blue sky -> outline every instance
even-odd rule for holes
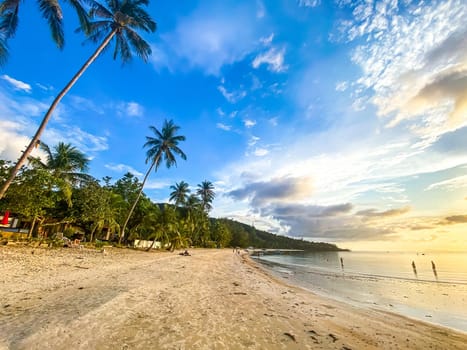
[[[287,0],[213,1],[205,0],[174,4],[168,1],[156,1],[149,5],[149,12],[159,25],[156,34],[142,36],[151,44],[153,54],[147,64],[136,58],[124,67],[106,51],[86,72],[63,100],[48,126],[42,140],[51,146],[60,141],[70,142],[91,157],[91,174],[98,178],[108,175],[117,180],[128,170],[141,178],[146,170],[144,144],[150,124],[160,128],[164,119],[173,119],[188,140],[181,145],[189,159],[178,163],[178,167],[152,174],[145,192],[153,201],[167,201],[171,185],[184,179],[193,187],[205,179],[215,183],[217,195],[212,216],[233,218],[273,232],[318,241],[334,242],[353,249],[467,249],[467,21],[467,6],[464,1],[351,1]],[[73,32],[78,25],[74,14],[64,5],[67,44],[62,52],[56,49],[33,1],[22,4],[18,34],[9,43],[10,59],[0,72],[0,158],[15,160],[27,143],[53,98],[96,48],[92,43],[83,45],[84,37]]]

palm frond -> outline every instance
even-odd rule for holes
[[[89,17],[92,18],[96,17],[100,17],[111,20],[113,17],[112,9],[108,10],[106,7],[95,1],[92,1],[91,5],[91,8],[89,12]]]
[[[87,34],[86,32],[87,38],[84,42],[84,43],[89,42],[98,43],[96,42],[101,42],[106,35],[111,31],[112,25],[112,21],[105,20],[103,21],[97,21],[90,23],[89,24]],[[84,32],[83,28],[80,27],[75,30],[75,32]],[[104,50],[108,48],[108,46],[106,46]]]
[[[61,8],[57,0],[38,0],[39,7],[41,12],[43,16],[47,21],[49,25],[51,31],[52,37],[54,41],[60,49],[64,47],[64,39],[63,24],[62,22],[63,16]]]
[[[127,40],[125,40],[125,38],[122,33],[118,33],[115,37],[116,37],[116,43],[113,57],[115,60],[118,55],[119,55],[121,59],[123,64],[128,62],[131,61],[132,57],[130,47]]]
[[[6,41],[0,35],[0,66],[1,66],[6,63],[8,56],[8,49]]]
[[[1,17],[0,24],[0,37],[4,42],[4,46],[6,46],[6,40],[13,37],[15,35],[18,23],[19,1],[17,0],[8,0],[1,3],[0,8],[0,13]]]
[[[83,30],[83,32],[88,33],[89,31],[89,27],[90,23],[88,13],[85,8],[84,9],[83,2],[80,0],[67,0],[74,9],[78,17],[81,27]]]
[[[133,49],[139,58],[140,57],[144,62],[148,62],[147,61],[152,52],[150,45],[144,40],[135,32],[129,28],[124,28],[125,35]]]

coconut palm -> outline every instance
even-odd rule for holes
[[[60,142],[51,150],[47,144],[43,143],[40,144],[41,149],[46,153],[46,158],[45,162],[38,158],[30,157],[29,160],[33,167],[46,170],[55,178],[57,185],[63,194],[69,205],[71,205],[71,201],[72,187],[77,185],[82,182],[92,180],[91,176],[85,173],[88,169],[89,159],[80,151],[75,147],[68,143],[68,144]]]
[[[130,210],[123,226],[119,242],[121,242],[124,237],[127,224],[138,202],[143,190],[145,184],[153,168],[156,171],[164,160],[167,169],[174,165],[176,166],[176,160],[175,156],[177,155],[186,161],[186,154],[177,146],[181,141],[185,141],[185,136],[177,135],[177,133],[180,127],[174,124],[172,120],[165,120],[160,132],[156,127],[152,126],[149,127],[151,131],[155,134],[156,137],[146,136],[146,142],[143,147],[148,149],[146,153],[146,164],[151,161],[151,165],[146,173],[142,183],[141,188]]]
[[[176,206],[178,206],[186,204],[190,193],[189,184],[183,181],[169,187],[173,190],[170,194],[169,200],[174,202]]]
[[[89,14],[91,18],[99,17],[100,19],[89,24],[89,29],[86,33],[90,41],[97,42],[103,40],[96,50],[73,77],[70,81],[57,96],[51,104],[33,138],[13,169],[11,174],[0,190],[0,199],[2,198],[15,176],[34,148],[39,142],[40,137],[57,105],[85,71],[108,45],[115,38],[115,46],[113,57],[115,60],[119,55],[124,63],[130,61],[132,57],[132,52],[146,61],[151,53],[151,49],[148,43],[141,38],[135,30],[142,30],[146,32],[154,32],[156,29],[156,24],[142,7],[142,5],[148,5],[148,0],[127,0],[123,1],[113,0],[106,0],[107,8],[94,0],[86,0],[90,2],[91,9]],[[4,0],[5,3],[10,0]]]
[[[208,211],[212,208],[211,204],[215,196],[214,189],[214,185],[209,181],[205,180],[200,184],[198,184],[197,195],[200,197],[201,203],[203,210]]]
[[[7,56],[6,41],[15,35],[19,19],[18,19],[21,0],[4,0],[0,2],[0,65],[6,61]],[[64,45],[63,16],[61,7],[57,0],[37,0],[38,4],[43,17],[48,22],[53,40],[60,49],[62,49]],[[84,30],[88,30],[89,21],[87,13],[83,5],[84,1],[80,0],[68,0],[68,2],[74,9],[77,15],[81,25]]]

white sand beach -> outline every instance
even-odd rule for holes
[[[181,256],[176,253],[141,252],[123,249],[107,248],[105,252],[87,249],[55,249],[2,246],[0,252],[0,349],[278,349],[466,349],[467,334],[461,333],[382,311],[359,308],[314,295],[308,291],[283,283],[266,273],[245,255],[236,254],[229,250],[190,250],[191,256]]]

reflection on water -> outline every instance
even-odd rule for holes
[[[355,304],[384,309],[467,332],[467,254],[459,253],[438,253],[434,254],[354,252],[320,252],[318,253],[297,253],[285,255],[266,255],[257,259],[275,273],[293,283],[312,290],[317,293]],[[413,264],[416,270],[415,275]]]

